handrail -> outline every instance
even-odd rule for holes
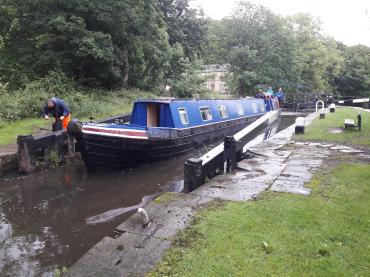
[[[325,108],[325,104],[324,101],[320,100],[316,102],[316,112],[318,112],[318,106],[321,102],[322,106],[321,109],[324,109]]]
[[[116,116],[101,120],[97,121],[99,123],[112,123],[121,124],[127,122],[129,122],[131,119],[132,114],[131,113],[127,113],[125,114],[124,114]]]

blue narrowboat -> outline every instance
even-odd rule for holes
[[[208,143],[223,139],[228,135],[233,135],[267,113],[279,110],[278,100],[274,99],[251,99],[217,100],[181,100],[173,99],[137,100],[134,104],[130,124],[107,124],[71,122],[68,130],[76,139],[85,163],[90,170],[102,169],[131,168],[141,164],[150,163],[179,155]],[[266,128],[270,121],[266,121],[259,127],[260,131]]]

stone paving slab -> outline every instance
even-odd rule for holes
[[[278,177],[275,181],[293,182],[305,182],[303,183],[310,181],[312,176],[311,174],[308,174],[301,177],[284,175],[283,176],[284,172],[283,172],[281,176]]]
[[[191,194],[220,200],[240,202],[241,201],[246,201],[252,199],[256,195],[267,189],[270,186],[262,183],[258,183],[251,181],[243,181],[231,184],[223,184],[222,182],[218,182],[217,185],[212,185],[215,183],[212,181],[211,183],[203,185],[202,187],[192,192]]]
[[[287,165],[284,171],[284,172],[288,174],[301,173],[301,175],[307,173],[309,173],[309,169],[308,167],[304,167],[297,165]]]
[[[137,275],[142,276],[153,267],[163,257],[165,250],[171,246],[171,241],[151,237],[151,238],[146,241],[144,247],[140,247],[143,236],[130,233],[124,233],[118,239],[105,238],[97,244],[80,259],[79,264],[83,264],[83,266],[74,266],[68,270],[67,275],[76,277],[95,276],[103,276],[112,277]]]
[[[202,196],[191,194],[169,193],[165,196],[169,199],[164,201],[164,203],[159,202],[159,204],[153,202],[146,206],[145,208],[152,222],[151,226],[145,229],[142,224],[142,220],[139,214],[137,213],[132,216],[116,228],[121,231],[146,236],[149,234],[154,237],[164,239],[172,239],[177,232],[187,227],[192,219],[196,208],[211,201],[212,199],[206,196]]]
[[[314,167],[318,167],[322,164],[322,160],[316,159],[315,160],[309,159],[304,159],[292,158],[287,161],[287,166],[303,166]]]
[[[294,181],[286,180],[281,180],[277,179],[273,184],[270,189],[271,191],[280,192],[287,192],[296,194],[309,195],[311,191],[309,188],[305,188],[304,185],[305,182]]]

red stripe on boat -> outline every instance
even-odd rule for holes
[[[95,128],[84,127],[83,130],[84,131],[88,131],[102,133],[107,133],[112,134],[123,135],[139,137],[147,138],[146,132],[145,131],[141,131],[123,130],[111,130]]]

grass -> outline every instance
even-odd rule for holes
[[[343,132],[338,134],[334,134],[329,132],[330,128],[344,128],[344,122],[345,118],[349,118],[354,120],[357,125],[357,116],[358,110],[351,108],[338,108],[335,113],[327,113],[325,119],[316,119],[311,125],[306,128],[304,135],[296,135],[295,138],[299,140],[317,141],[321,141],[334,142],[348,144],[354,144],[370,146],[370,113],[366,112],[361,112],[362,118],[362,130],[358,131],[357,129],[353,130],[343,130]]]
[[[5,125],[1,128],[0,129],[0,145],[5,145],[10,144],[16,142],[17,136],[19,135],[32,134],[36,133],[40,131],[40,128],[48,128],[48,122],[42,119],[26,119],[22,120],[19,120]]]
[[[178,236],[174,243],[174,247],[166,254],[163,260],[149,276],[370,276],[370,270],[370,164],[348,163],[339,165],[316,176],[309,184],[313,191],[309,197],[290,194],[268,192],[256,201],[241,203],[228,203],[222,208],[199,212],[193,225]]]
[[[179,198],[183,197],[183,194],[167,192],[168,193],[165,193],[160,196],[153,201],[156,204],[160,204],[164,205],[172,202]]]
[[[41,128],[51,129],[52,120],[45,121],[44,119],[38,118],[27,119],[19,120],[5,124],[3,127],[0,127],[0,146],[15,143],[18,135],[31,134],[35,134],[39,133]],[[102,119],[121,114],[130,112],[133,105],[123,101],[116,101],[116,103],[107,103],[105,109],[102,110],[102,112],[95,114],[91,114],[97,119]],[[78,110],[76,113],[72,113],[72,117],[78,117]],[[86,121],[89,119],[86,117],[81,117],[81,121]]]

